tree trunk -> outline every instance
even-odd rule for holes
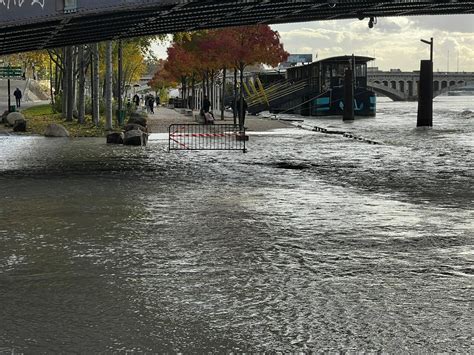
[[[244,102],[244,89],[243,85],[244,79],[244,68],[245,68],[243,63],[240,63],[240,88],[239,103],[240,107],[239,112],[239,126],[241,130],[242,130],[245,124]]]
[[[105,85],[105,92],[106,114],[106,119],[105,130],[112,130],[113,118],[112,106],[113,88],[113,74],[112,67],[113,63],[112,52],[112,41],[106,41],[106,56],[105,61],[106,66]]]
[[[85,123],[85,72],[86,68],[84,54],[84,45],[80,45],[78,49],[78,63],[79,71],[78,94],[78,123],[82,124]]]
[[[73,88],[74,74],[73,47],[69,45],[66,49],[66,85],[65,94],[67,103],[66,106],[66,122],[73,122],[74,96]]]
[[[67,79],[67,68],[68,64],[67,49],[65,46],[63,49],[63,66],[61,78],[61,99],[62,101],[61,106],[61,110],[62,118],[66,119],[67,115],[67,102],[68,104],[67,97],[68,86]]]
[[[224,120],[225,118],[225,98],[226,80],[227,69],[225,66],[223,69],[222,92],[221,95],[221,120]]]
[[[214,77],[215,73],[213,69],[211,72],[211,90],[210,95],[211,109],[211,113],[213,113],[215,101],[215,91],[214,82],[215,84]]]
[[[53,86],[53,76],[52,65],[52,61],[50,57],[49,64],[49,74],[50,88],[51,104],[54,111],[54,103]]]
[[[233,107],[233,111],[234,125],[238,124],[237,123],[237,98],[238,94],[237,83],[237,73],[238,69],[236,67],[234,70],[234,96]]]
[[[77,95],[77,74],[78,60],[76,48],[75,46],[72,47],[73,59],[73,74],[72,79],[73,77],[72,83],[73,103],[73,120],[74,118],[74,112],[78,113],[77,112],[77,99],[76,101]]]
[[[99,125],[100,111],[100,93],[99,95],[100,90],[99,85],[100,85],[99,70],[99,47],[97,43],[92,45],[92,54],[93,62],[91,66],[91,71],[93,72],[92,95],[92,112],[93,122],[96,127]]]
[[[195,76],[193,73],[192,80],[192,105],[191,109],[194,110],[196,109],[196,100],[195,95],[196,97],[195,82]]]

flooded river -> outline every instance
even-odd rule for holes
[[[474,97],[439,97],[435,105],[435,127],[430,130],[416,130],[416,104],[380,100],[378,117],[344,124],[338,120],[307,119],[305,124],[346,131],[384,144],[374,145],[337,135],[315,133],[297,128],[252,135],[248,154],[221,152],[168,153],[165,137],[156,135],[147,148],[109,147],[100,139],[51,140],[40,137],[0,136],[0,354],[81,353],[190,353],[331,351],[336,352],[468,352],[472,350],[472,311],[474,208]]]

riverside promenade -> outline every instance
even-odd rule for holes
[[[165,107],[156,107],[154,110],[155,114],[149,114],[148,119],[148,126],[151,133],[167,133],[170,125],[173,124],[195,124],[194,116],[187,116],[174,109],[170,109]],[[254,132],[263,132],[278,129],[293,127],[290,123],[282,121],[268,119],[259,117],[248,116],[246,117],[245,126],[247,127],[247,131]],[[215,124],[219,124],[223,123],[228,124],[233,124],[233,116],[227,112],[224,120],[220,120],[220,112],[215,111],[214,114],[216,118]]]

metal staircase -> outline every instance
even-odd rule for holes
[[[311,92],[312,88],[308,84],[308,80],[297,81],[287,80],[280,81],[272,85],[257,92],[253,93],[246,98],[248,105],[248,112],[251,114],[257,114],[263,111],[268,110],[271,108],[276,108],[284,104],[289,101],[303,97]]]

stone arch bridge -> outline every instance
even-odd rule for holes
[[[416,101],[418,98],[418,92],[419,72],[406,72],[392,71],[388,72],[380,71],[376,71],[368,73],[368,86],[374,91],[390,98],[395,101]],[[433,88],[435,97],[452,90],[456,90],[464,87],[474,82],[474,73],[458,72],[443,73],[441,72],[435,72],[433,78]]]

